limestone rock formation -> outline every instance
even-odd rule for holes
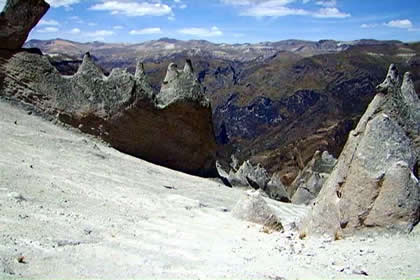
[[[265,192],[270,198],[280,201],[286,202],[290,202],[290,198],[283,185],[279,177],[275,174],[270,178],[268,172],[258,163],[255,167],[248,159],[246,162],[245,160],[236,172],[235,169],[231,169],[228,175],[220,166],[218,168],[219,172],[219,176],[221,176],[223,181],[227,181],[229,186],[246,187],[250,187],[257,190],[261,190]],[[230,165],[238,165],[236,163]],[[233,156],[232,159],[236,159]]]
[[[271,198],[279,201],[286,202],[290,202],[290,197],[286,190],[285,186],[283,184],[279,175],[275,173],[276,174],[273,174],[270,180],[267,184],[264,190],[267,195]]]
[[[267,184],[271,180],[267,172],[260,164],[253,166],[251,162],[247,160],[243,162],[243,163],[240,167],[236,173],[232,169],[229,173],[229,179],[230,183],[234,186],[249,186],[255,189],[262,189],[264,190]]]
[[[279,231],[283,231],[283,227],[280,219],[267,203],[262,196],[260,191],[253,192],[248,192],[245,197],[238,201],[232,211],[232,215],[237,218],[243,220],[263,225],[269,227],[274,228]]]
[[[322,154],[320,151],[316,151],[311,161],[308,163],[289,188],[289,191],[292,197],[292,202],[296,204],[309,204],[312,200],[316,198],[322,187],[322,186],[332,171],[337,161],[337,160],[325,150]]]
[[[192,73],[192,67],[187,66],[188,72],[172,76],[173,65],[168,70],[168,76],[172,77],[170,81],[162,87],[161,91],[156,97],[144,73],[143,65],[139,63],[135,76],[122,69],[114,69],[109,76],[105,76],[99,67],[95,65],[90,55],[86,54],[80,67],[76,74],[70,77],[60,75],[47,59],[41,55],[22,51],[5,57],[0,64],[1,95],[29,104],[41,112],[56,116],[62,121],[79,128],[84,132],[99,136],[118,150],[173,169],[204,176],[215,176],[215,158],[216,144],[212,125],[211,108],[208,101],[201,92],[201,87]]]
[[[358,231],[372,229],[403,232],[409,232],[420,220],[420,188],[418,174],[420,147],[418,126],[420,122],[418,115],[419,101],[413,98],[413,82],[410,75],[406,73],[402,87],[400,82],[398,72],[395,66],[391,65],[386,79],[378,88],[379,92],[369,106],[355,130],[351,132],[344,148],[332,173],[324,185],[316,200],[311,213],[306,217],[301,225],[300,229],[304,234],[323,233],[334,235],[343,235],[352,234]]]
[[[8,0],[3,10],[0,14],[0,49],[16,50],[22,47],[26,40],[31,30],[48,10],[50,6],[43,0]]]

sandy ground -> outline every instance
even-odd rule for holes
[[[300,240],[290,228],[290,224],[299,220],[306,212],[308,208],[267,200],[287,224],[285,232],[268,234],[261,231],[261,226],[235,219],[229,211],[244,194],[244,190],[228,188],[213,180],[199,178],[157,166],[121,153],[92,138],[65,127],[54,124],[0,101],[0,279],[203,279],[409,279],[420,278],[420,234],[405,236],[362,236],[336,241],[320,237]]]

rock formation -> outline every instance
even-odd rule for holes
[[[84,132],[99,136],[113,146],[121,151],[167,167],[198,175],[215,175],[214,158],[216,147],[211,119],[211,109],[208,101],[201,92],[201,88],[191,72],[172,75],[174,66],[169,65],[168,76],[172,78],[164,84],[160,93],[155,96],[145,76],[143,67],[140,62],[134,76],[123,69],[114,69],[109,76],[105,76],[99,67],[94,64],[89,54],[85,55],[83,62],[76,74],[71,77],[63,77],[51,66],[46,57],[25,52],[14,54],[0,69],[5,75],[2,85],[2,95],[31,104],[41,111],[56,115],[62,121],[79,128]]]
[[[3,10],[0,14],[0,49],[16,50],[22,47],[26,40],[31,30],[48,10],[50,6],[43,0],[8,0]]]
[[[219,176],[221,176],[226,185],[230,186],[245,187],[252,187],[253,189],[260,190],[264,191],[270,198],[280,201],[286,202],[290,202],[289,197],[279,177],[275,174],[270,178],[267,171],[259,164],[253,166],[251,162],[247,160],[243,162],[243,163],[236,172],[235,169],[231,169],[228,175],[219,164],[218,166]],[[236,159],[233,156],[232,159]],[[232,165],[238,165],[236,163]]]
[[[148,82],[142,62],[138,62],[135,76],[122,69],[113,69],[109,76],[105,76],[101,69],[94,62],[89,53],[84,56],[83,61],[78,70],[73,76],[62,76],[50,63],[47,58],[36,52],[18,50],[26,39],[27,34],[43,15],[49,6],[42,1],[27,1],[9,0],[1,17],[0,35],[6,49],[0,50],[0,97],[25,103],[44,115],[57,116],[60,121],[77,127],[84,132],[100,137],[118,150],[167,167],[193,174],[205,176],[216,176],[215,157],[216,145],[212,123],[212,115],[210,103],[203,94],[203,89],[194,75],[191,61],[187,60],[184,71],[178,71],[175,64],[170,64],[160,92],[156,95]]]
[[[289,195],[292,196],[292,202],[296,204],[309,204],[312,200],[316,198],[321,189],[322,186],[332,171],[337,161],[337,160],[325,150],[322,154],[320,151],[316,151],[311,161],[308,163],[289,188]]]
[[[269,206],[262,196],[260,191],[256,191],[254,192],[247,192],[245,197],[238,201],[232,211],[232,215],[237,218],[243,220],[263,225],[270,228],[278,231],[282,231],[283,227],[280,218],[276,214],[274,210]]]
[[[377,87],[379,92],[369,106],[356,128],[350,134],[347,142],[332,173],[324,185],[315,202],[311,213],[304,220],[300,228],[303,234],[324,233],[335,235],[346,235],[359,231],[373,228],[380,230],[408,232],[420,221],[420,187],[418,177],[419,156],[420,152],[419,129],[420,119],[418,115],[419,101],[415,96],[414,87],[410,74],[405,74],[402,86],[395,66],[391,65],[385,81]]]
[[[280,201],[285,202],[290,202],[290,197],[286,190],[285,186],[283,184],[279,175],[277,174],[273,174],[270,180],[267,184],[264,190],[270,198]]]

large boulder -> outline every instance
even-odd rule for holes
[[[323,185],[335,166],[337,161],[337,160],[325,150],[322,154],[320,151],[316,151],[312,159],[305,167],[300,173],[289,188],[289,193],[292,197],[292,203],[299,204],[309,204],[312,200],[316,198],[320,191]]]
[[[267,203],[262,196],[260,190],[253,192],[247,192],[244,197],[239,200],[235,206],[232,211],[232,215],[237,218],[243,220],[263,225],[269,227],[278,231],[283,231],[283,226],[280,217],[276,213]]]
[[[142,63],[138,64],[135,76],[123,69],[114,69],[107,77],[94,63],[90,55],[86,54],[80,67],[74,76],[62,76],[49,62],[47,58],[41,55],[22,51],[11,55],[0,64],[0,82],[1,95],[26,103],[43,113],[56,116],[63,122],[79,128],[84,132],[99,136],[118,150],[170,168],[202,176],[216,176],[215,161],[216,142],[213,131],[211,106],[209,102],[203,94],[202,88],[192,72],[191,62],[187,62],[186,72],[178,73],[163,85],[161,92],[156,95],[149,84]],[[174,66],[170,65],[168,73],[172,71]]]
[[[8,0],[3,10],[0,14],[0,49],[16,50],[21,48],[25,42],[31,30],[48,10],[50,6],[43,0]]]
[[[413,93],[414,85],[410,75],[406,73],[402,86],[396,67],[391,65],[386,79],[378,88],[379,92],[371,103],[354,131],[352,131],[332,173],[324,185],[315,202],[312,211],[301,224],[300,229],[304,234],[324,233],[337,236],[351,234],[358,231],[371,229],[404,232],[409,232],[420,220],[420,187],[418,177],[418,172],[420,148],[418,127],[420,123],[420,119],[418,115],[419,101]]]
[[[286,190],[285,186],[284,186],[278,173],[274,173],[276,174],[273,174],[270,180],[267,184],[264,190],[267,195],[272,199],[284,202],[290,202],[290,197]]]

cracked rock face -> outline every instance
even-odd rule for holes
[[[304,220],[300,227],[301,231],[306,234],[323,233],[334,235],[341,234],[348,235],[359,231],[371,229],[404,232],[409,232],[420,220],[420,187],[418,178],[419,152],[420,148],[418,131],[410,124],[410,120],[420,124],[420,118],[414,114],[408,113],[408,118],[406,112],[415,112],[419,105],[418,100],[407,103],[405,96],[413,94],[408,92],[411,87],[412,82],[409,74],[406,75],[404,85],[400,85],[397,69],[392,64],[385,81],[378,88],[381,92],[376,95],[354,131],[352,131],[332,173],[324,185],[315,202],[312,211]]]
[[[25,42],[31,30],[48,10],[50,6],[43,0],[8,0],[3,10],[0,14],[0,49],[16,50],[21,48]]]

